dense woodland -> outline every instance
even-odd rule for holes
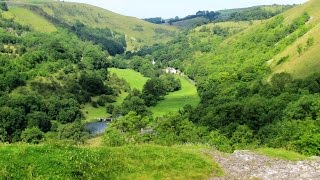
[[[126,45],[125,36],[108,29],[90,28],[79,22],[72,25],[67,25],[54,19],[49,20],[60,28],[58,32],[48,33],[37,32],[12,20],[0,16],[0,141],[11,143],[22,141],[30,143],[46,143],[58,141],[74,144],[84,143],[90,136],[83,124],[84,116],[81,110],[83,104],[90,103],[94,106],[103,106],[117,120],[111,123],[103,137],[106,146],[119,146],[131,144],[150,143],[164,145],[195,143],[209,144],[222,151],[231,152],[236,149],[243,149],[264,146],[289,149],[308,155],[320,155],[320,74],[316,73],[304,79],[295,79],[288,73],[271,74],[271,70],[265,64],[278,53],[307,33],[311,26],[307,23],[311,17],[306,11],[289,23],[284,23],[285,19],[282,14],[263,23],[251,33],[241,34],[241,31],[236,31],[220,26],[209,28],[205,26],[180,33],[175,39],[165,44],[157,44],[135,52],[125,51]],[[181,82],[174,76],[164,73],[162,69],[169,66],[179,69],[196,82],[201,101],[197,107],[185,106],[178,112],[157,118],[153,117],[148,107],[155,106],[167,94],[181,89]],[[127,68],[135,70],[150,78],[141,91],[128,88],[127,83],[115,76],[108,73],[108,67]],[[240,21],[244,20],[265,19],[280,13],[264,14],[258,9],[231,13],[230,20]],[[115,106],[111,104],[122,91],[127,91],[128,95],[120,106]],[[297,50],[300,54],[314,45],[314,38],[310,37],[306,44],[302,44]],[[141,129],[152,129],[152,132],[141,133]],[[1,5],[3,10],[7,10],[5,5]],[[157,63],[152,66],[152,59]],[[205,16],[213,14],[204,12]],[[286,60],[285,56],[279,63]],[[202,11],[197,15],[203,15]]]

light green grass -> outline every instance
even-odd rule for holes
[[[181,80],[181,84],[182,86],[181,90],[171,93],[166,96],[164,100],[160,101],[156,106],[151,108],[151,110],[154,114],[154,117],[160,117],[168,113],[172,112],[176,112],[183,107],[188,104],[195,106],[200,102],[200,99],[197,93],[197,90],[194,84],[187,79],[186,78],[177,76]]]
[[[260,148],[255,150],[255,152],[257,152],[261,154],[275,158],[283,159],[286,160],[295,161],[299,161],[308,159],[309,158],[301,154],[294,152],[282,149],[264,148]]]
[[[119,78],[122,78],[130,84],[131,89],[137,89],[141,91],[142,90],[144,85],[147,81],[150,78],[145,77],[140,73],[130,69],[122,69],[110,68],[107,70],[111,73],[115,73]]]
[[[91,103],[87,103],[82,107],[82,111],[85,117],[85,122],[96,122],[97,119],[100,118],[110,117],[112,115],[108,113],[107,112],[106,107],[100,107],[102,106],[96,107],[98,108],[93,107]],[[124,99],[128,96],[128,93],[127,92],[123,92],[117,97],[116,102],[112,103],[112,105],[119,106],[123,103]]]
[[[128,95],[130,93],[125,92],[121,92],[121,94],[117,97],[116,102],[113,103],[113,105],[118,106],[120,106]]]
[[[23,8],[17,7],[11,7],[8,12],[5,12],[3,13],[4,17],[11,19],[12,18],[17,22],[23,25],[25,25],[29,26],[34,30],[40,32],[52,32],[57,31],[56,27],[44,18],[36,14],[29,10]]]
[[[114,148],[102,147],[88,148],[68,147],[45,145],[34,146],[30,145],[18,144],[20,145],[0,145],[0,177],[7,179],[198,179],[196,180],[207,179],[213,176],[221,176],[223,173],[221,169],[216,163],[212,161],[211,157],[204,155],[201,151],[197,151],[193,149],[185,148],[165,147],[148,145],[136,146],[130,146]]]
[[[101,107],[95,108],[90,104],[92,103],[87,103],[87,105],[86,103],[82,109],[82,111],[85,117],[85,121],[88,122],[93,122],[97,120],[99,118],[105,118],[110,116],[110,114],[106,112],[106,107]]]

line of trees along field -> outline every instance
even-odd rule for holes
[[[0,95],[0,142],[14,142],[23,141],[31,143],[41,143],[44,138],[48,141],[64,140],[73,143],[83,143],[89,135],[82,124],[83,116],[81,109],[83,105],[91,102],[94,106],[106,106],[106,110],[115,117],[121,117],[111,124],[104,136],[104,144],[110,146],[118,146],[129,144],[152,143],[166,145],[189,143],[207,143],[222,151],[231,152],[236,149],[251,148],[261,146],[268,146],[278,148],[285,148],[309,155],[320,155],[320,74],[315,74],[305,79],[293,79],[289,73],[275,74],[267,80],[272,71],[264,64],[311,29],[309,13],[304,13],[289,23],[284,23],[285,17],[280,15],[258,26],[250,33],[235,32],[223,27],[193,29],[182,33],[169,43],[144,48],[137,52],[111,51],[109,47],[119,49],[113,42],[98,43],[100,38],[108,39],[113,33],[109,30],[94,29],[85,26],[80,22],[69,29],[62,28],[55,32],[48,34],[36,32],[11,20],[0,17]],[[185,106],[178,112],[154,120],[147,108],[156,105],[167,93],[179,90],[182,86],[174,76],[164,74],[161,69],[168,66],[180,69],[196,82],[201,101],[198,107]],[[129,89],[124,81],[108,74],[108,67],[131,68],[150,78],[141,91]],[[129,95],[120,106],[110,105],[122,91],[127,91]],[[124,38],[120,38],[120,45],[125,46]],[[307,46],[313,47],[312,36]],[[145,133],[141,133],[141,129],[150,129]],[[152,64],[153,59],[156,63]]]

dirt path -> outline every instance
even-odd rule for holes
[[[311,160],[299,161],[288,161],[276,159],[257,154],[252,152],[246,151],[236,151],[234,154],[228,155],[218,152],[212,152],[210,153],[217,163],[224,169],[225,173],[225,177],[216,178],[212,178],[209,180],[246,180],[250,179],[273,180],[320,180],[320,158],[316,158]]]

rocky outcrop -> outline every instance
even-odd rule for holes
[[[250,179],[273,180],[320,180],[320,158],[318,157],[311,158],[310,160],[298,161],[289,161],[278,159],[272,158],[254,153],[249,151],[237,151],[232,154],[224,154],[220,152],[209,152],[218,164],[224,169],[225,173],[224,177],[215,178],[211,178],[211,180],[246,180]]]

